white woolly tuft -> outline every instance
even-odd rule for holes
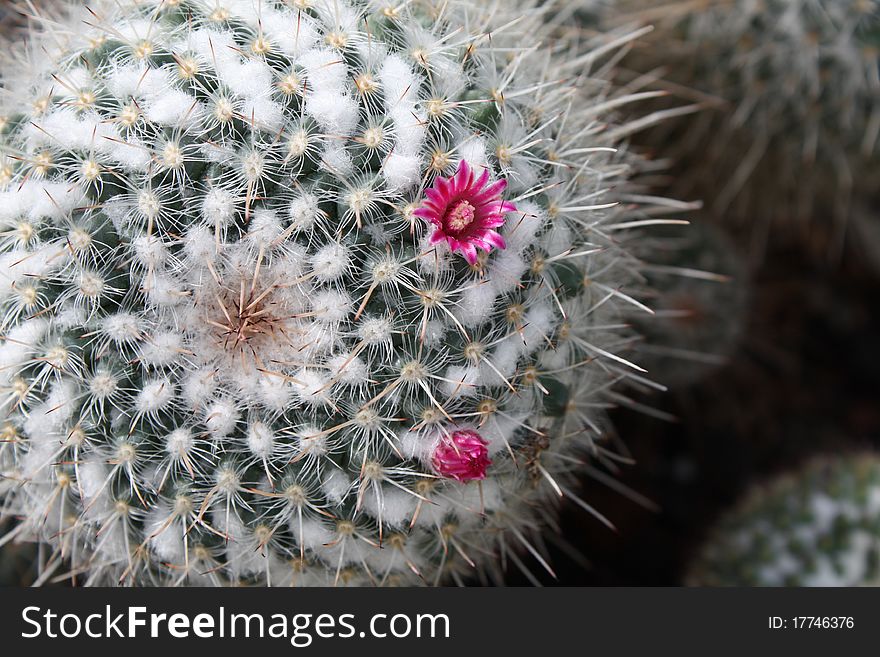
[[[474,327],[487,320],[492,314],[497,294],[496,287],[491,279],[472,286],[464,292],[456,310],[459,321],[467,327]]]
[[[248,449],[256,456],[264,459],[270,457],[275,447],[275,436],[273,430],[263,422],[254,422],[248,428],[247,439]]]
[[[236,425],[240,417],[238,409],[233,402],[225,400],[218,400],[208,405],[205,410],[204,415],[204,423],[212,437],[216,439],[223,438],[229,435]]]
[[[142,362],[147,365],[155,367],[166,366],[170,365],[179,359],[184,349],[183,342],[183,338],[179,333],[171,331],[163,331],[155,334],[148,343],[143,346],[140,351],[140,357]]]
[[[175,394],[174,386],[170,379],[163,377],[148,381],[138,393],[135,402],[135,406],[138,412],[144,414],[153,414],[168,408],[173,403]]]
[[[329,379],[320,372],[313,370],[307,370],[303,369],[296,372],[292,386],[296,397],[304,403],[313,406],[318,406],[325,405],[330,403],[330,396],[328,390]]]
[[[318,251],[311,259],[313,269],[318,280],[325,282],[330,282],[338,279],[344,274],[350,263],[350,252],[344,245],[336,243],[330,243]]]
[[[194,438],[191,431],[185,428],[178,428],[171,432],[165,439],[165,448],[168,454],[173,457],[178,458],[188,454],[194,448]]]
[[[322,490],[329,500],[333,503],[338,504],[344,501],[351,487],[351,480],[342,472],[338,470],[334,470],[324,477],[321,483]]]

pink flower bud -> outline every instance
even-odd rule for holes
[[[432,463],[435,470],[441,476],[463,482],[476,479],[484,479],[487,469],[491,462],[488,456],[486,441],[476,432],[472,430],[460,430],[442,438],[432,457]]]

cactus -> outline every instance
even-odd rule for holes
[[[651,137],[649,144],[677,144],[677,152],[665,151],[682,161],[675,194],[705,199],[716,216],[743,231],[760,257],[768,243],[796,243],[822,256],[838,254],[853,213],[853,204],[876,197],[880,174],[877,167],[880,143],[880,78],[878,74],[880,39],[880,4],[875,0],[702,0],[687,2],[655,0],[649,3],[622,0],[604,18],[610,24],[638,19],[656,24],[652,37],[626,64],[640,72],[663,76],[666,88],[704,106],[706,112],[662,125]]]
[[[623,101],[602,77],[602,56],[632,38],[621,34],[572,43],[553,39],[539,3],[351,0],[109,0],[36,17],[27,51],[16,48],[3,66],[0,291],[2,302],[0,355],[2,512],[19,520],[2,541],[37,541],[45,547],[40,581],[138,585],[434,584],[495,577],[525,551],[547,568],[539,533],[561,495],[570,495],[582,458],[606,455],[604,408],[620,396],[619,383],[647,378],[625,355],[634,340],[626,318],[647,310],[639,300],[642,264],[626,247],[652,219],[635,203],[615,204],[608,190],[625,181],[629,167],[617,148],[626,129],[606,113]]]
[[[688,583],[699,586],[848,586],[880,584],[880,459],[874,454],[867,453],[817,459],[798,470],[755,488],[739,506],[722,518],[696,560],[688,577]]]

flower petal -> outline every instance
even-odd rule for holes
[[[449,179],[442,177],[437,177],[435,180],[435,187],[437,196],[443,200],[447,205],[452,195],[452,186],[450,183]]]
[[[429,201],[433,202],[441,206],[445,205],[448,199],[442,194],[434,188],[425,190],[425,195]]]
[[[490,173],[488,167],[483,169],[482,173],[479,178],[476,182],[472,183],[471,188],[477,193],[477,197],[481,195],[483,189],[488,181]]]
[[[477,204],[483,204],[492,201],[499,200],[501,193],[506,189],[507,181],[502,179],[502,180],[497,181],[477,194],[473,196],[473,202]]]
[[[475,246],[469,242],[459,242],[459,248],[468,263],[473,266],[477,263],[477,254]]]
[[[430,220],[436,218],[438,213],[432,208],[426,207],[419,207],[413,211],[413,215],[422,218]]]
[[[472,172],[469,165],[465,159],[461,159],[459,165],[459,166],[454,178],[454,189],[457,194],[462,192],[469,187],[472,179]]]
[[[488,230],[485,234],[482,239],[486,242],[502,250],[506,249],[506,243],[503,237],[497,232],[493,230]]]

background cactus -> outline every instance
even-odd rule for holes
[[[655,313],[645,321],[637,317],[636,324],[647,339],[639,346],[637,361],[650,372],[658,372],[664,384],[679,392],[686,386],[698,382],[735,353],[745,329],[749,302],[749,277],[748,266],[732,242],[714,222],[702,218],[692,223],[686,232],[679,231],[652,235],[650,239],[651,262],[645,269],[653,298],[649,304]]]
[[[526,551],[548,569],[535,534],[562,495],[570,496],[581,458],[606,459],[604,407],[623,398],[618,385],[629,380],[657,387],[624,355],[634,340],[626,319],[641,312],[642,263],[625,249],[644,224],[664,223],[635,202],[615,204],[608,190],[626,179],[630,166],[616,149],[628,128],[610,122],[606,111],[624,102],[602,79],[602,57],[633,38],[622,33],[569,44],[552,39],[541,9],[529,3],[304,0],[104,1],[35,18],[27,54],[16,48],[3,68],[0,384],[3,393],[2,510],[20,521],[3,539],[43,543],[40,582],[71,578],[88,584],[436,584],[472,574],[490,578]],[[435,201],[437,222],[426,220],[426,196]],[[504,216],[495,236],[487,216]]]
[[[652,2],[617,2],[604,18],[611,24],[636,20],[655,24],[654,33],[626,64],[639,73],[661,79],[659,85],[706,108],[701,113],[661,125],[648,140],[649,145],[663,144],[680,162],[676,193],[688,198],[703,198],[718,218],[725,220],[750,242],[755,256],[762,256],[767,239],[776,243],[805,245],[816,254],[838,256],[853,213],[854,199],[877,199],[880,122],[880,79],[878,65],[880,41],[880,5],[874,0],[698,0],[688,3],[659,0]]]
[[[5,4],[0,7],[0,38],[7,42],[18,26],[18,16],[10,6]]]
[[[723,517],[692,567],[688,580],[693,585],[728,586],[841,586],[878,585],[880,573],[880,461],[875,454],[866,453],[839,457],[816,459],[800,469],[752,490],[741,505]]]

